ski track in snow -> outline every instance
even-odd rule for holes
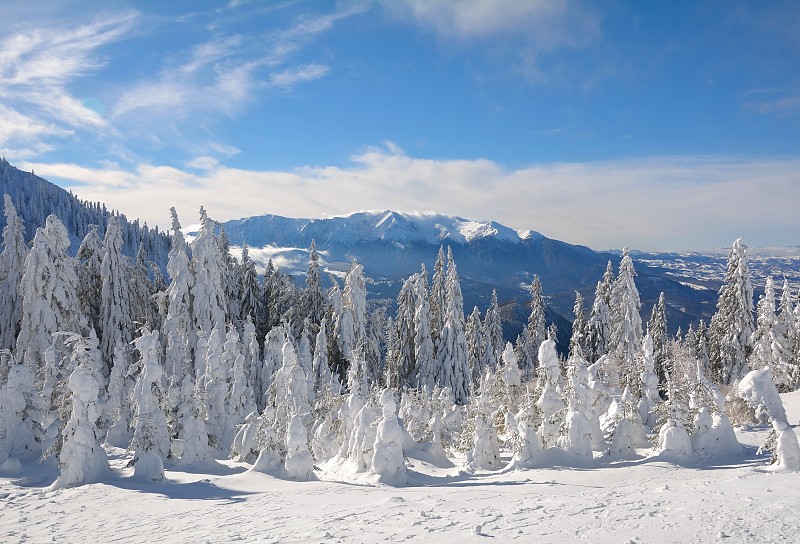
[[[305,482],[284,481],[262,473],[245,472],[247,465],[227,462],[228,474],[216,475],[167,471],[168,482],[144,483],[131,480],[132,470],[124,467],[128,457],[122,450],[111,450],[110,461],[117,477],[104,483],[51,491],[46,488],[57,476],[52,464],[25,464],[21,476],[0,476],[0,543],[76,542],[282,543],[303,542],[337,543],[422,541],[465,544],[471,542],[563,542],[612,543],[687,542],[796,542],[800,527],[800,473],[771,473],[765,456],[755,456],[755,449],[769,430],[736,431],[741,442],[749,447],[743,461],[702,468],[684,467],[654,458],[609,462],[598,458],[594,467],[586,469],[560,467],[503,473],[479,471],[474,474],[434,467],[416,459],[409,459],[409,486],[401,488],[369,484],[366,477],[347,478],[330,469],[319,474],[323,481]],[[800,417],[800,392],[783,396],[792,423]]]

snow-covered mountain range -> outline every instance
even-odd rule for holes
[[[591,302],[596,283],[601,277],[609,260],[618,265],[619,256],[548,238],[533,230],[516,230],[492,221],[478,221],[436,213],[403,213],[392,211],[367,211],[349,215],[318,219],[289,218],[270,214],[224,222],[224,228],[232,245],[239,247],[246,242],[251,249],[249,254],[263,266],[270,259],[286,273],[304,274],[308,258],[308,248],[315,239],[326,272],[342,276],[354,258],[364,265],[366,275],[374,280],[369,287],[372,297],[391,298],[395,297],[403,279],[418,271],[422,262],[431,270],[440,245],[453,249],[463,287],[467,312],[475,304],[483,311],[489,303],[492,289],[497,289],[499,300],[505,304],[506,333],[513,338],[526,318],[527,288],[536,273],[541,278],[548,305],[553,312],[551,318],[562,329],[568,326],[577,289]],[[637,281],[646,317],[661,291],[667,292],[671,328],[686,327],[691,322],[709,318],[716,302],[716,284],[713,280],[707,289],[698,289],[690,279],[672,276],[639,262]]]
[[[493,221],[480,221],[429,212],[364,211],[349,215],[315,219],[290,218],[271,214],[228,221],[223,224],[236,255],[246,241],[252,258],[263,267],[270,258],[284,273],[304,275],[311,241],[315,239],[325,270],[335,276],[343,276],[354,258],[363,264],[370,279],[369,292],[373,298],[394,299],[403,280],[420,269],[424,262],[430,272],[440,246],[452,247],[462,282],[467,313],[475,304],[483,311],[488,306],[492,289],[498,289],[508,337],[513,339],[527,316],[528,286],[536,273],[541,278],[551,321],[556,322],[563,336],[568,333],[576,290],[580,291],[591,305],[595,286],[610,259],[616,267],[620,257],[618,252],[597,252],[589,248],[548,238],[533,230],[516,230]],[[710,254],[633,253],[644,319],[662,291],[666,294],[670,331],[712,316],[718,291],[724,272],[726,252]],[[29,172],[23,172],[2,159],[0,163],[0,193],[9,193],[26,224],[28,240],[51,212],[60,217],[70,233],[73,254],[90,225],[97,224],[102,234],[112,212],[100,203],[89,203]],[[752,279],[758,293],[766,275],[788,279],[795,290],[800,284],[800,248],[751,249]],[[148,258],[164,266],[169,243],[164,234],[123,216],[126,255],[134,255],[141,242]],[[0,229],[5,223],[0,213]]]

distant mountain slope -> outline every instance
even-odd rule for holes
[[[25,222],[26,232],[26,240],[31,241],[37,228],[44,225],[48,215],[53,214],[57,215],[67,229],[71,240],[70,253],[75,254],[90,225],[98,225],[101,238],[112,214],[103,204],[82,201],[72,194],[38,176],[31,172],[25,172],[11,165],[4,159],[0,159],[0,196],[6,193],[10,195],[19,214]],[[147,259],[156,263],[163,269],[166,265],[167,255],[169,248],[169,238],[163,233],[140,224],[138,220],[128,221],[124,214],[119,214],[123,224],[124,254],[135,257],[141,242],[144,248]],[[5,218],[0,207],[0,233],[5,225]]]
[[[528,287],[535,273],[539,275],[552,315],[562,334],[571,321],[576,289],[581,291],[590,305],[594,297],[594,288],[604,271],[609,259],[618,264],[619,256],[551,239],[531,230],[517,231],[494,222],[474,221],[442,214],[415,214],[382,211],[319,219],[299,219],[267,215],[224,222],[224,227],[232,244],[239,245],[245,242],[254,249],[250,255],[264,263],[271,257],[285,272],[301,274],[305,271],[308,247],[315,239],[327,271],[340,275],[347,270],[352,259],[362,262],[366,274],[375,281],[369,286],[372,296],[394,298],[403,279],[418,271],[424,261],[430,273],[440,245],[452,247],[463,286],[467,313],[475,304],[483,311],[489,303],[492,288],[497,288],[499,300],[506,303],[504,314],[508,320],[507,337],[514,338],[527,316]],[[699,291],[637,261],[637,282],[643,303],[642,312],[646,320],[660,292],[665,291],[669,307],[668,316],[671,330],[711,317],[716,299],[716,290]]]

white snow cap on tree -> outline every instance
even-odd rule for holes
[[[290,419],[287,427],[286,436],[286,448],[287,452],[284,466],[288,477],[297,480],[309,480],[316,479],[313,468],[313,458],[308,447],[308,431],[303,422],[302,416],[298,414],[293,414]]]
[[[6,193],[4,197],[6,225],[3,230],[3,251],[0,255],[0,349],[13,349],[16,343],[16,337],[19,332],[22,308],[22,301],[19,290],[19,284],[23,276],[25,259],[28,253],[24,237],[25,232],[23,222],[17,213],[10,196]]]
[[[393,390],[386,389],[381,393],[380,402],[382,409],[382,418],[378,426],[374,447],[374,451],[372,459],[371,472],[377,475],[380,482],[395,486],[405,485],[407,481],[406,466],[404,460],[403,448],[404,434],[397,417],[396,405]]]
[[[161,384],[163,376],[163,368],[159,359],[160,349],[156,332],[144,329],[141,335],[135,342],[136,348],[141,354],[141,369],[134,391],[136,410],[134,436],[130,447],[135,450],[134,458],[135,476],[142,479],[160,481],[164,475],[163,459],[170,453],[170,438],[166,418],[157,396],[161,391]]]
[[[773,428],[777,434],[776,445],[776,466],[777,470],[800,471],[800,448],[796,434],[788,422],[784,406],[773,380],[771,370],[767,368],[750,371],[739,383],[737,389],[737,394],[744,399],[754,407],[762,407],[769,414]]]
[[[62,433],[63,443],[59,457],[59,475],[54,487],[65,487],[101,481],[109,475],[109,465],[106,453],[100,444],[97,422],[100,414],[99,407],[99,386],[92,370],[84,361],[70,375],[68,384],[72,394],[72,410],[70,418]]]
[[[53,335],[61,331],[83,334],[86,326],[77,295],[77,277],[74,265],[74,260],[66,254],[70,243],[67,231],[61,221],[54,215],[49,215],[44,226],[38,229],[34,238],[32,247],[25,260],[25,270],[20,285],[20,293],[23,303],[20,331],[17,341],[17,351],[34,370],[38,370],[44,361],[44,353],[51,348]]]

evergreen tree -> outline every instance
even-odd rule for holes
[[[666,373],[669,369],[665,367],[667,360],[667,329],[666,314],[665,297],[663,292],[661,292],[657,304],[653,306],[650,319],[648,323],[647,332],[652,340],[654,370],[659,381],[659,384],[666,385]]]
[[[589,319],[587,324],[589,349],[587,352],[587,360],[592,364],[598,361],[601,357],[607,353],[611,335],[610,311],[609,307],[611,283],[605,283],[608,276],[610,282],[614,276],[609,276],[607,267],[607,272],[602,280],[597,284],[595,292],[595,297]],[[609,260],[609,267],[612,265]]]
[[[366,330],[365,353],[367,376],[369,383],[379,383],[382,371],[382,353],[385,342],[386,322],[386,308],[382,306],[370,312]]]
[[[444,323],[440,337],[437,351],[438,369],[436,380],[437,385],[442,388],[449,388],[457,404],[462,405],[468,401],[471,378],[467,360],[467,349],[464,331],[464,322],[463,299],[458,275],[452,254],[452,250],[448,250],[448,257],[446,285],[446,311],[444,315]]]
[[[10,196],[5,193],[4,198],[4,211],[6,222],[3,232],[3,251],[0,255],[0,349],[14,349],[19,332],[22,308],[19,287],[24,271],[25,258],[28,252],[24,238],[25,228],[22,220],[17,213]]]
[[[444,325],[444,317],[446,310],[446,294],[447,290],[446,283],[445,256],[444,247],[440,246],[434,266],[434,271],[431,286],[429,293],[430,298],[429,303],[431,315],[431,337],[436,347],[440,335]],[[426,283],[428,278],[425,278]]]
[[[505,347],[505,342],[503,335],[500,313],[497,298],[496,290],[493,290],[490,306],[487,309],[484,320],[484,329],[488,345],[488,354],[492,368],[496,368]]]
[[[712,318],[709,330],[709,347],[712,375],[716,382],[725,385],[739,380],[747,370],[746,360],[751,350],[751,338],[755,328],[753,314],[753,292],[750,280],[746,248],[741,239],[736,239],[729,254],[724,282],[720,290],[717,306],[717,311]]]
[[[770,368],[776,385],[780,391],[789,391],[791,383],[790,367],[791,353],[789,344],[778,321],[778,317],[775,311],[775,296],[774,283],[772,277],[768,275],[765,286],[765,291],[757,304],[757,325],[752,337],[752,351],[749,361],[751,369],[757,369]]]
[[[316,330],[325,315],[325,293],[322,285],[319,261],[319,255],[316,249],[316,242],[312,239],[311,246],[309,252],[309,261],[307,269],[305,290],[303,293],[302,301],[304,317],[308,317],[315,326],[314,334],[316,334]]]
[[[126,374],[129,361],[127,357],[128,347],[133,339],[132,306],[132,295],[129,289],[131,278],[131,271],[126,265],[121,252],[123,242],[121,224],[118,218],[112,217],[108,223],[104,244],[104,250],[101,267],[102,289],[100,320],[100,347],[103,358],[107,363],[122,364]],[[108,376],[109,370],[103,370]]]
[[[192,304],[192,314],[195,324],[194,329],[209,334],[217,323],[226,323],[228,304],[226,297],[225,283],[228,270],[225,265],[227,261],[214,234],[215,222],[208,217],[205,209],[201,207],[200,212],[200,230],[191,247],[192,251],[192,267],[194,274],[194,281],[191,286]]]
[[[170,453],[170,436],[163,406],[164,399],[163,380],[163,368],[160,361],[160,348],[156,331],[152,332],[144,328],[134,344],[142,357],[139,364],[140,370],[134,390],[135,419],[133,439],[130,446],[135,452],[132,462],[135,468],[135,476],[138,478],[158,481],[163,479],[164,468],[163,461]]]
[[[471,381],[476,390],[480,383],[480,378],[485,371],[484,366],[484,356],[486,344],[484,330],[484,325],[480,317],[480,313],[476,305],[467,319],[465,327],[465,337],[467,344],[467,354],[468,364],[471,374]]]
[[[629,251],[625,247],[618,275],[613,287],[611,299],[611,344],[614,363],[616,367],[611,374],[618,373],[618,383],[614,379],[611,385],[619,385],[624,388],[629,386],[632,394],[638,398],[640,387],[638,376],[641,371],[638,367],[637,358],[642,341],[642,330],[641,317],[639,313],[641,305],[638,291],[634,281],[635,273]]]
[[[87,317],[88,325],[101,332],[100,318],[102,295],[102,261],[104,250],[103,243],[98,233],[98,227],[91,224],[79,248],[76,256],[77,260],[78,294],[82,310]]]
[[[239,290],[241,294],[239,319],[242,323],[246,322],[248,318],[252,320],[256,328],[260,328],[260,321],[263,317],[263,312],[262,305],[264,300],[261,286],[256,269],[255,264],[249,255],[249,250],[246,241],[242,247],[241,264],[239,268]]]
[[[576,298],[573,310],[575,318],[573,322],[569,350],[570,357],[576,356],[585,357],[588,352],[588,327],[584,311],[584,305],[583,298],[580,292],[576,291]]]
[[[417,286],[417,278],[414,274],[406,280],[401,288],[397,298],[397,309],[395,321],[395,329],[396,349],[394,353],[395,366],[398,374],[399,386],[408,385],[416,373],[415,346],[415,340],[416,336],[415,327],[417,302],[416,298]]]
[[[542,288],[538,275],[534,275],[532,283],[530,287],[531,299],[531,312],[528,321],[528,331],[531,338],[531,345],[537,349],[546,338],[545,307]],[[534,363],[539,365],[538,351],[534,351],[535,355]]]
[[[135,258],[131,262],[126,258],[131,275],[130,276],[131,309],[134,322],[146,326],[150,329],[155,329],[159,323],[159,319],[156,313],[156,306],[153,301],[156,290],[153,283],[150,279],[151,266],[146,262],[144,248],[141,244]]]
[[[349,309],[352,316],[352,328],[353,334],[351,348],[356,348],[364,345],[366,338],[366,281],[362,265],[353,260],[350,270],[345,279],[345,285],[343,293],[343,303],[345,310]]]
[[[83,334],[86,328],[86,321],[81,311],[77,293],[77,278],[73,259],[68,256],[69,238],[65,227],[55,215],[49,215],[44,227],[38,228],[31,249],[25,260],[25,270],[20,285],[20,294],[23,303],[21,324],[16,349],[25,362],[35,371],[39,370],[44,362],[45,352],[53,346],[55,351],[52,356],[53,364],[63,358],[64,349],[61,341],[52,337],[55,333],[61,331]]]
[[[430,331],[432,318],[430,312],[428,295],[423,275],[416,275],[416,299],[418,303],[415,314],[414,327],[415,334],[414,343],[415,374],[411,385],[422,391],[432,393],[436,383],[437,364],[434,354],[434,346]]]
[[[205,363],[205,370],[201,380],[204,391],[205,411],[207,418],[207,430],[211,447],[220,455],[227,454],[235,434],[234,424],[231,420],[228,410],[229,391],[228,376],[229,367],[225,365],[223,348],[222,325],[218,324],[212,330],[208,340],[207,348],[204,359]]]

